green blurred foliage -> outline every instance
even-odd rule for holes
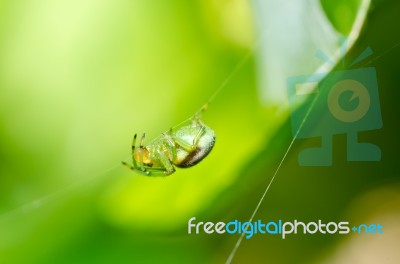
[[[359,7],[363,0],[354,0],[350,1],[342,0],[320,0],[321,3],[327,16],[337,31],[344,35],[348,35],[351,30],[352,24],[356,17],[357,11]]]
[[[187,222],[190,217],[212,221],[247,220],[291,139],[287,113],[260,104],[255,75],[254,57],[245,62],[211,103],[203,120],[216,131],[217,138],[215,148],[207,158],[193,168],[181,170],[166,178],[148,178],[136,175],[119,164],[122,159],[128,161],[132,134],[146,132],[149,141],[171,127],[192,116],[227,79],[235,67],[255,44],[251,11],[244,0],[222,1],[79,1],[20,0],[0,2],[0,211],[0,263],[154,263],[223,262],[236,241],[236,236],[187,235]],[[262,219],[281,218],[339,218],[349,200],[356,195],[355,190],[361,180],[366,185],[375,183],[377,171],[395,169],[388,159],[378,165],[368,165],[369,177],[364,177],[366,172],[364,166],[342,164],[335,170],[297,167],[297,151],[305,142],[296,144],[258,217]],[[303,235],[288,241],[282,241],[267,237],[260,237],[244,242],[238,253],[238,263],[268,260],[274,263],[308,262],[318,257],[313,252],[327,250],[337,239],[322,237],[305,241]],[[339,32],[348,33],[358,1],[343,2],[322,1],[326,13]],[[359,43],[360,47],[371,44],[379,55],[391,46],[394,40],[390,38],[373,42],[381,27],[395,27],[380,16],[388,7],[384,4],[372,17],[366,35]],[[398,82],[389,71],[397,61],[390,61],[383,66],[388,87]],[[388,157],[396,150],[385,141],[379,141]],[[389,94],[381,100],[393,100]],[[394,92],[384,86],[383,91]],[[344,175],[345,170],[354,176]]]

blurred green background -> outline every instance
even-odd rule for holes
[[[267,49],[260,35],[274,29],[270,37],[305,35],[319,28],[318,24],[296,28],[288,32],[280,28],[291,20],[282,12],[275,14],[274,25],[263,25],[260,18],[274,15],[275,8],[266,13],[255,10],[256,3],[242,0],[164,1],[106,1],[19,0],[0,2],[0,263],[224,263],[236,242],[238,235],[187,235],[187,221],[194,216],[200,221],[246,221],[250,216],[292,139],[287,105],[261,100],[262,89],[278,89],[260,85],[260,55]],[[297,162],[298,152],[308,146],[318,144],[318,138],[295,141],[256,217],[263,220],[338,221],[381,223],[386,227],[383,236],[296,235],[284,240],[274,236],[257,236],[242,242],[233,263],[399,263],[400,255],[396,248],[400,243],[400,183],[397,154],[400,146],[398,137],[399,93],[400,25],[397,21],[400,8],[398,1],[377,0],[365,6],[366,1],[321,1],[321,13],[333,27],[336,36],[346,36],[353,32],[354,44],[345,58],[351,61],[370,45],[375,55],[363,64],[377,69],[383,125],[383,129],[359,133],[361,140],[378,145],[382,151],[382,162],[346,162],[346,135],[334,135],[334,165],[330,167],[300,167]],[[193,115],[225,81],[229,81],[212,101],[202,118],[217,134],[215,148],[204,161],[190,169],[180,170],[167,178],[149,178],[134,174],[120,164],[121,160],[129,161],[132,134],[146,132],[149,140]],[[309,60],[292,58],[288,55],[279,59],[300,69],[309,66]],[[357,14],[367,14],[363,30],[354,26]],[[290,2],[267,1],[290,11],[296,13]],[[308,43],[289,42],[301,53]],[[324,41],[320,35],[316,34],[310,41]],[[250,51],[252,56],[240,64]],[[281,46],[275,43],[278,54]]]

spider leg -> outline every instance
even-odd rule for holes
[[[135,149],[137,134],[135,133],[133,138],[132,145],[132,159],[134,168],[138,168],[137,167],[136,161],[134,157]]]
[[[138,172],[146,176],[152,177],[163,176],[167,176],[173,173],[175,171],[171,172],[167,172],[165,168],[161,167],[156,168],[152,167],[154,168],[149,168],[145,173],[140,171]]]
[[[140,148],[143,148],[145,136],[146,136],[145,133],[143,133],[141,139],[140,144]]]
[[[200,114],[206,110],[208,106],[208,104],[205,104],[202,108],[200,113],[199,113],[195,115],[192,121],[192,126],[195,127],[200,127],[200,128],[193,141],[192,146],[195,147],[196,147],[200,138],[204,133],[206,128],[206,126],[200,117]]]
[[[165,169],[164,173],[165,175],[169,175],[176,171],[172,163],[161,149],[157,149],[157,154],[158,152],[159,159],[161,163]]]
[[[196,114],[192,119],[192,125],[195,126],[205,126],[204,122],[201,119],[199,114]]]
[[[193,140],[192,144],[187,143],[186,141],[182,140],[179,138],[173,138],[174,142],[184,149],[189,152],[192,151],[197,148],[199,140],[200,140],[201,136],[205,133],[206,127],[203,123],[198,123],[199,125],[195,126],[199,129],[198,130]]]
[[[132,170],[137,170],[138,168],[136,161],[134,157],[135,150],[135,146],[137,135],[138,134],[134,134],[133,140],[132,143],[131,151],[132,155],[132,162],[133,166],[132,166],[127,163],[123,161],[122,164],[126,166]]]
[[[198,112],[196,112],[196,113],[193,118],[193,119],[197,121],[198,120],[200,120],[200,116],[208,109],[208,102],[204,104]]]
[[[136,172],[137,173],[145,176],[149,176],[150,174],[150,172],[146,170],[144,171],[141,170],[136,167],[132,166],[125,162],[122,162],[122,164],[126,166],[131,170]]]
[[[141,171],[145,172],[146,170],[144,166],[143,159],[143,145],[145,137],[145,133],[143,133],[141,139],[139,149],[138,151],[139,155],[139,163]]]
[[[174,141],[171,135],[172,129],[170,129],[170,131],[162,134],[165,140],[167,150],[169,154],[170,158],[170,160],[173,160],[176,156],[176,149]]]
[[[191,146],[196,147],[197,147],[199,141],[201,136],[205,133],[205,129],[206,127],[202,124],[201,123],[200,128],[193,141],[193,145]]]

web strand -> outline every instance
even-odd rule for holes
[[[82,180],[74,182],[57,191],[39,198],[33,200],[8,211],[0,214],[0,222],[10,218],[10,217],[19,213],[26,213],[35,209],[39,208],[44,205],[60,197],[69,193],[86,184],[93,181],[110,172],[120,166],[121,166],[120,161],[110,168],[101,173],[97,174],[93,177],[85,178]],[[197,115],[204,111],[204,107],[213,101],[216,96],[227,86],[230,81],[244,65],[254,52],[254,48],[246,53],[229,74],[222,82],[215,91],[209,98],[205,104],[201,108],[188,118],[173,127],[174,128],[178,127],[184,123],[192,119]],[[127,160],[131,158],[131,154],[127,155],[124,160]]]
[[[285,152],[276,169],[271,179],[268,183],[263,193],[252,214],[248,222],[252,222],[259,209],[267,194],[278,173],[288,154],[294,142],[297,138],[302,128],[308,117],[316,102],[319,95],[319,94],[313,99],[312,103],[307,111],[305,116],[302,121],[299,127]],[[226,264],[230,264],[232,261],[244,237],[245,233],[244,231],[240,236],[231,252],[228,257]]]
[[[315,96],[300,125],[283,156],[277,167],[271,179],[268,183],[264,191],[253,212],[248,222],[252,222],[267,194],[279,171],[289,152],[294,142],[297,138],[303,126],[307,119],[317,100],[320,94],[318,94]],[[245,234],[244,231],[238,239],[228,257],[225,264],[230,264],[235,256],[237,251],[240,246]],[[363,67],[372,63],[383,57],[391,51],[400,46],[400,42],[399,42],[383,52],[377,56],[373,59],[361,65]]]

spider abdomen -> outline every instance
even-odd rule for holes
[[[180,146],[177,147],[177,153],[176,157],[173,161],[174,165],[180,168],[187,168],[195,165],[205,158],[209,153],[212,149],[215,143],[215,134],[213,130],[205,126],[205,132],[201,135],[195,148],[188,150]],[[195,137],[195,132],[199,132],[195,129],[191,131],[193,133],[186,133],[189,131],[176,131],[178,132],[182,132],[186,135],[180,138],[180,139],[188,143],[188,144],[192,144]],[[175,137],[180,135],[180,133],[175,133]]]

